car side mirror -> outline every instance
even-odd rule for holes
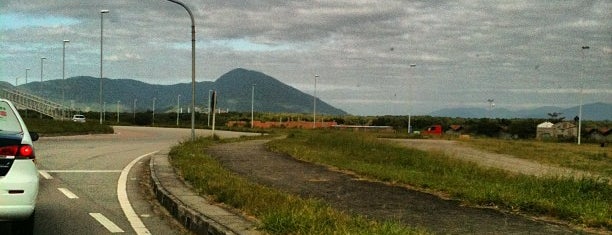
[[[29,132],[31,140],[33,141],[37,141],[39,138],[39,134],[36,132]]]

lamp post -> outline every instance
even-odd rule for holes
[[[254,99],[255,85],[257,84],[252,84],[252,91],[251,108],[251,128],[255,127],[254,126],[253,122],[254,120]]]
[[[116,107],[117,111],[116,109],[117,115],[117,123],[119,123],[119,118],[120,114],[119,113],[119,109],[120,101],[117,101],[117,106]]]
[[[101,17],[100,26],[100,69],[99,92],[100,112],[100,124],[102,124],[103,120],[102,118],[103,100],[102,92],[103,88],[102,82],[103,74],[103,16],[105,13],[109,13],[109,10],[100,10],[100,19]]]
[[[177,112],[176,110],[177,116],[176,123],[177,127],[179,126],[180,106],[180,99],[181,95],[179,94],[177,98]]]
[[[316,101],[317,97],[316,90],[317,79],[319,76],[320,75],[315,75],[314,80],[314,89],[313,106],[313,129],[317,128],[316,127]]]
[[[154,126],[155,114],[155,107],[156,97],[154,97],[153,100],[152,115],[152,126]]]
[[[582,46],[582,51],[581,49],[583,60],[582,69],[580,75],[580,102],[579,107],[578,126],[578,133],[577,144],[580,145],[581,143],[581,130],[582,114],[583,96],[584,76],[584,70],[585,64],[584,66],[585,54],[584,50],[590,49],[590,47],[588,46]]]
[[[137,100],[135,97],[133,104],[133,119],[134,123],[136,123],[136,119],[135,121],[136,115],[135,117],[136,105]]]
[[[192,46],[192,92],[191,109],[195,111],[195,56],[195,26],[194,19],[193,15],[191,11],[186,5],[179,1],[173,0],[167,0],[169,1],[177,4],[183,7],[188,13],[190,17],[191,21],[191,32],[192,40],[191,38]],[[195,112],[191,112],[191,133],[192,141],[196,140],[195,139]]]
[[[408,106],[408,133],[409,135],[412,131],[411,124],[411,108],[412,90],[412,83],[413,82],[409,81],[409,90],[410,88],[409,95],[410,99],[409,99],[408,104],[409,108]],[[410,68],[415,68],[416,66],[416,64],[410,64]]]
[[[211,94],[212,90],[209,90],[208,99],[208,119],[207,126],[210,127],[210,123],[211,107]]]
[[[63,46],[62,65],[62,101],[61,105],[64,105],[65,101],[65,53],[66,43],[68,43],[71,41],[67,40],[63,40]],[[62,109],[62,120],[64,117],[64,109]]]
[[[30,69],[31,68],[26,68],[25,83],[26,85],[28,82],[28,72]]]
[[[41,83],[39,87],[39,93],[42,98],[42,90],[43,74],[44,69],[43,62],[43,61],[47,59],[46,57],[42,57],[40,58],[41,60],[41,73],[40,75],[41,81],[40,81]]]

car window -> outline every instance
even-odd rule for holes
[[[0,131],[15,132],[22,132],[22,130],[18,120],[13,110],[6,101],[0,101]]]

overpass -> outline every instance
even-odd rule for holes
[[[54,119],[60,119],[67,118],[70,113],[68,108],[62,105],[35,95],[30,94],[22,90],[20,90],[14,87],[4,86],[0,86],[0,98],[4,98],[9,100],[15,104],[18,109],[26,109],[35,111],[50,117]]]

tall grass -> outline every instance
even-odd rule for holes
[[[215,142],[207,138],[200,138],[193,142],[185,142],[172,148],[169,154],[171,158],[172,165],[179,169],[185,180],[191,183],[198,192],[203,195],[209,195],[214,200],[242,210],[258,219],[260,229],[271,234],[418,234],[425,233],[421,230],[411,229],[395,223],[370,221],[364,218],[351,216],[335,210],[320,201],[309,199],[303,199],[296,196],[253,183],[225,169],[214,159],[204,153],[204,149]]]
[[[612,186],[597,179],[572,179],[542,178],[508,173],[501,170],[481,168],[474,164],[450,158],[439,153],[430,153],[414,149],[409,149],[377,139],[371,135],[355,132],[315,131],[313,132],[294,132],[285,139],[272,141],[268,144],[269,148],[275,151],[285,152],[302,160],[333,166],[383,181],[397,182],[443,193],[473,204],[499,207],[510,210],[555,217],[575,223],[595,227],[612,228]]]

